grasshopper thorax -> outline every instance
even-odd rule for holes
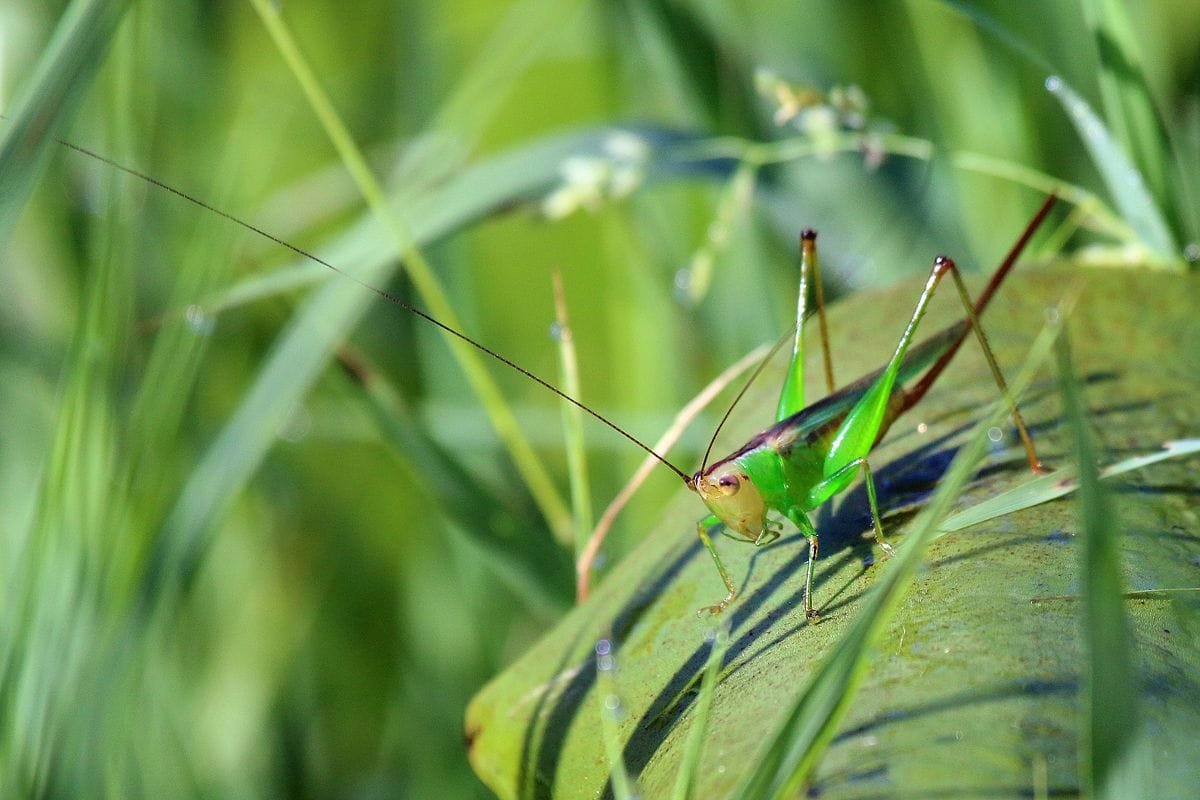
[[[688,482],[689,487],[698,493],[709,510],[729,529],[749,539],[758,539],[765,530],[767,508],[762,494],[748,473],[734,459],[713,464],[708,470],[696,473]]]

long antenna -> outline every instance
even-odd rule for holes
[[[586,412],[651,455],[676,474],[686,483],[691,477],[637,438],[604,416],[530,371],[458,330],[442,322],[428,313],[390,293],[375,287],[325,260],[253,224],[243,220],[199,198],[87,148],[62,139],[54,138],[60,145],[95,159],[109,166],[177,196],[273,242],[304,258],[319,264],[343,276],[380,297],[414,314],[511,368]]]
[[[713,433],[705,452],[700,469],[699,474],[706,472],[707,464],[718,435],[736,407],[750,387],[763,371],[768,363],[782,345],[794,335],[795,329],[794,327],[779,338],[757,366],[728,407]]]

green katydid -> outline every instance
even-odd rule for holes
[[[711,444],[701,467],[686,484],[699,495],[711,513],[697,524],[697,533],[713,560],[727,590],[726,598],[706,609],[719,614],[738,594],[709,536],[709,528],[720,524],[737,537],[761,546],[780,536],[780,526],[766,518],[771,510],[790,520],[808,538],[809,556],[806,576],[805,609],[808,619],[819,618],[812,605],[812,580],[819,539],[808,513],[848,487],[860,470],[864,474],[875,537],[887,553],[891,549],[884,537],[868,455],[896,419],[919,402],[973,330],[1002,395],[1008,390],[978,318],[1055,202],[1053,194],[1042,205],[973,305],[954,261],[938,255],[912,315],[890,360],[882,369],[805,408],[803,392],[804,343],[803,328],[809,280],[820,283],[814,231],[802,233],[801,280],[792,359],[778,404],[776,424],[753,438],[731,455],[707,466]],[[940,281],[947,273],[953,277],[967,317],[911,349],[912,338]],[[1044,472],[1016,403],[1010,409],[1033,472]],[[827,338],[822,338],[827,385],[834,385]],[[927,368],[924,374],[910,390],[903,389],[904,380]],[[818,314],[823,314],[818,291]]]
[[[808,539],[809,553],[805,597],[805,612],[810,619],[819,618],[812,606],[811,585],[817,550],[817,532],[806,514],[846,489],[861,469],[865,477],[876,538],[885,551],[890,551],[882,530],[868,455],[892,423],[922,398],[973,330],[1002,393],[1007,387],[977,319],[1054,203],[1053,195],[1044,202],[973,305],[954,261],[939,255],[892,357],[883,367],[835,392],[825,321],[814,232],[806,230],[801,239],[801,276],[791,359],[777,409],[776,423],[727,457],[708,465],[716,432],[699,470],[691,476],[609,419],[508,358],[414,306],[363,281],[315,255],[183,191],[80,146],[59,140],[63,145],[189,201],[356,282],[382,298],[401,307],[476,348],[585,411],[653,456],[700,496],[710,513],[697,524],[697,533],[713,560],[728,593],[721,602],[699,610],[720,613],[738,594],[710,538],[709,529],[722,524],[733,537],[762,546],[780,536],[781,525],[766,518],[771,510],[792,521]],[[804,345],[803,326],[810,283],[813,287],[820,320],[826,380],[831,395],[806,407],[803,390]],[[952,275],[967,317],[915,346],[909,347],[936,287],[947,273]],[[1033,471],[1043,471],[1026,428],[1015,403],[1011,412]],[[913,388],[905,390],[902,383],[925,371]]]

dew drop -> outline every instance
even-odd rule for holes
[[[987,433],[989,440],[994,443],[998,443],[1002,441],[1004,436],[1003,430],[998,427],[990,427]]]
[[[691,289],[693,282],[693,274],[691,268],[681,268],[674,274],[673,285],[676,296],[682,298],[686,298]]]
[[[625,718],[626,714],[625,708],[619,696],[615,694],[611,693],[604,696],[602,703],[602,711],[605,717],[612,722],[620,722]]]
[[[922,422],[917,425],[916,429],[918,434],[925,434],[928,430],[928,423]]]
[[[560,322],[556,321],[549,326],[548,331],[551,339],[558,342],[564,342],[567,338],[567,329]]]
[[[688,291],[691,287],[691,270],[684,266],[683,269],[676,272],[676,277],[674,277],[674,288],[678,291]]]
[[[1062,88],[1062,82],[1060,77],[1055,75],[1050,75],[1045,80],[1045,88],[1052,93],[1058,93]]]
[[[190,304],[185,310],[185,320],[194,333],[203,336],[211,335],[215,327],[215,321],[214,317],[210,315],[199,305],[195,304]]]
[[[598,656],[605,656],[610,654],[612,649],[611,641],[607,639],[600,639],[595,646],[595,651]]]

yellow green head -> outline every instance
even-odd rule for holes
[[[710,511],[729,529],[749,539],[757,540],[765,531],[767,506],[762,494],[749,475],[735,460],[716,463],[705,472],[697,472],[688,482],[688,487],[697,492]]]

